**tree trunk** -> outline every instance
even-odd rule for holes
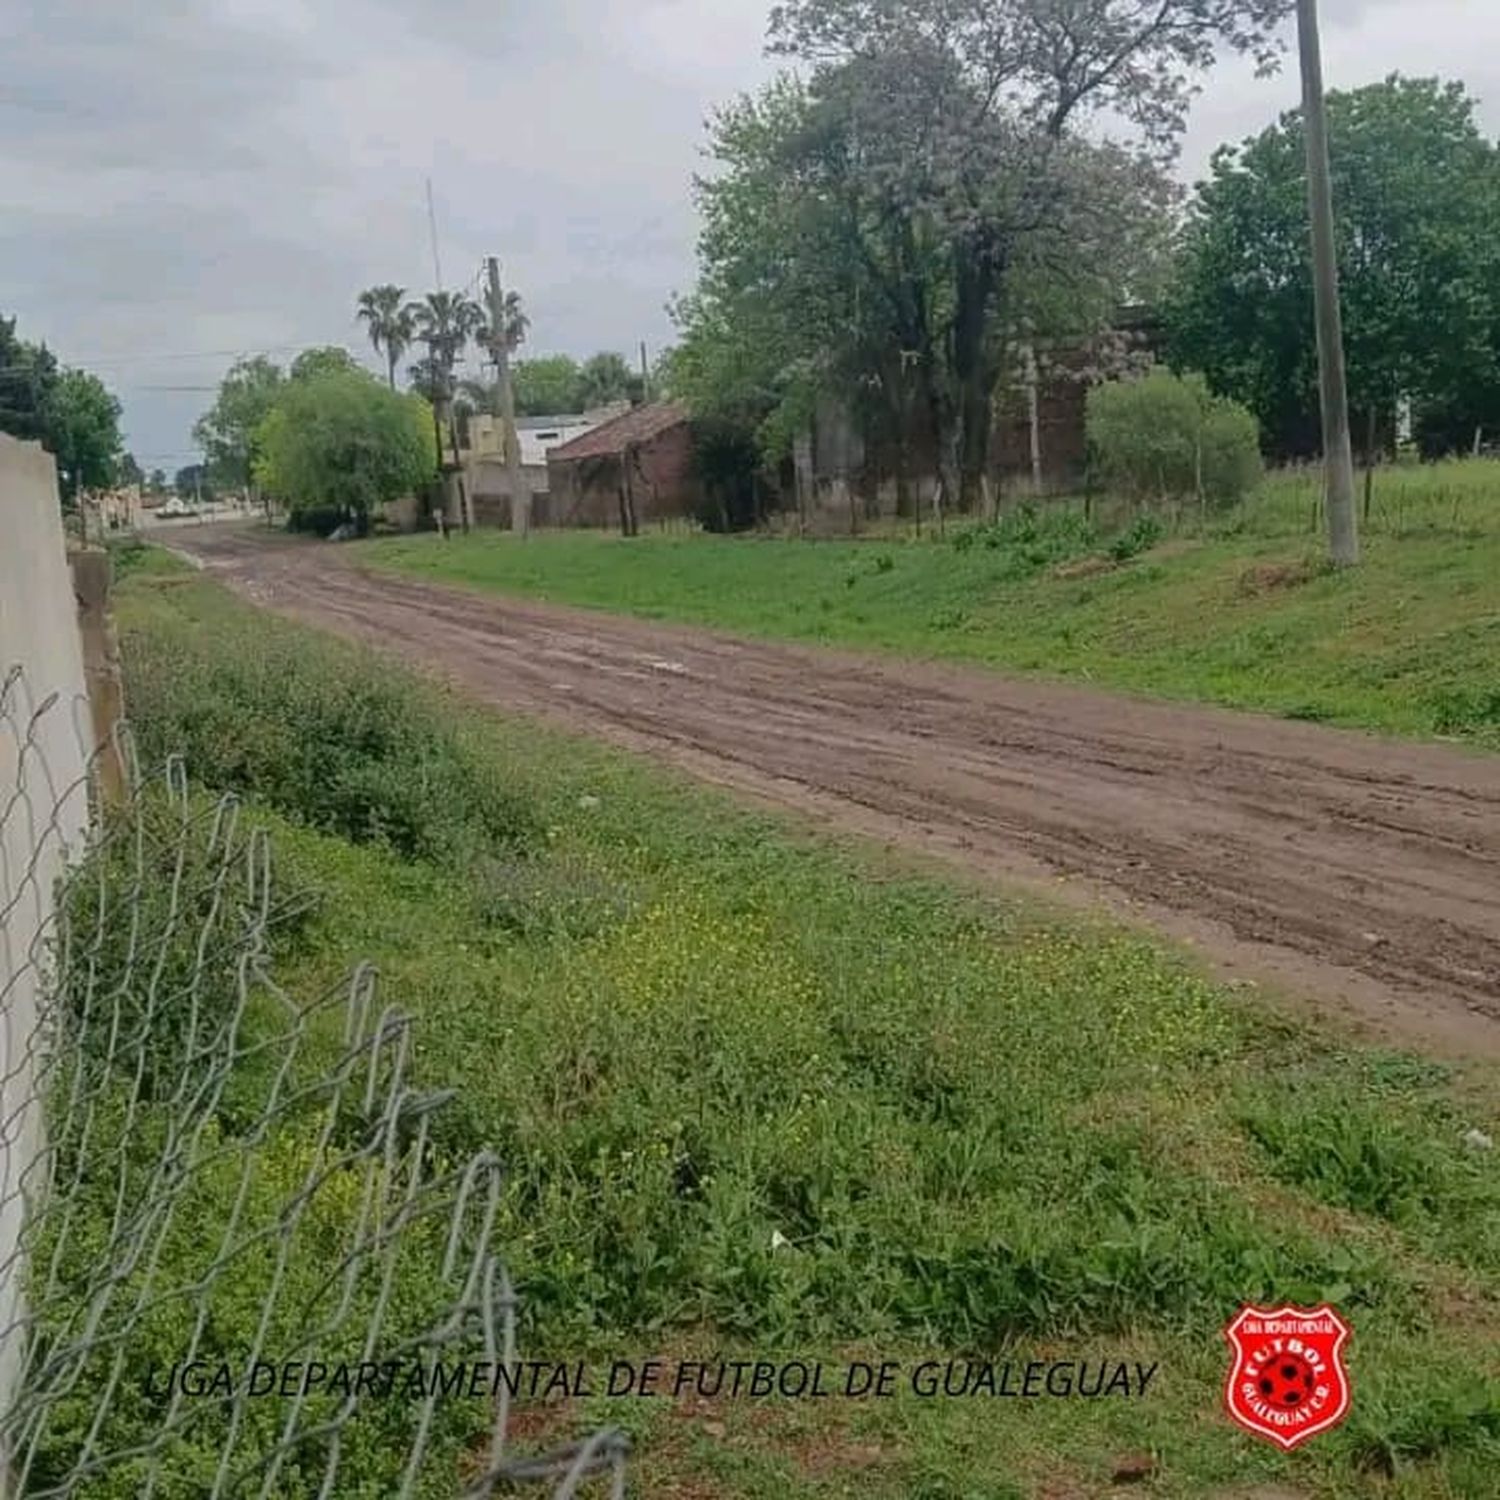
[[[444,397],[434,404],[434,422],[437,439],[439,467],[442,481],[443,506],[447,524],[452,525],[456,517],[462,523],[462,502],[458,485],[458,473],[445,450],[443,435],[445,427],[451,429],[451,403]]]
[[[472,522],[468,504],[467,488],[463,479],[459,437],[455,411],[451,401],[448,405],[448,427],[451,450],[451,463],[461,527],[466,535],[470,530]]]
[[[1367,411],[1363,508],[1363,519],[1367,524],[1370,518],[1372,507],[1378,433],[1378,413],[1373,404]]]
[[[1030,458],[1033,493],[1038,499],[1042,494],[1044,487],[1044,471],[1041,441],[1040,402],[1040,378],[1035,346],[1029,342],[1025,348],[1026,380]]]
[[[957,384],[956,427],[950,438],[958,483],[947,491],[948,504],[970,512],[981,502],[980,480],[987,467],[997,373],[989,345],[989,330],[998,270],[992,257],[979,247],[960,260],[952,335],[953,369]]]

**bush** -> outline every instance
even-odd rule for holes
[[[957,533],[952,543],[959,552],[979,547],[1004,554],[998,581],[1019,581],[1091,551],[1097,538],[1091,522],[1078,511],[1063,507],[1041,508],[1028,502],[992,523]]]
[[[1248,409],[1235,402],[1213,396],[1201,375],[1179,376],[1157,369],[1141,380],[1115,382],[1094,388],[1088,396],[1087,431],[1093,473],[1105,487],[1138,500],[1197,501],[1223,509],[1240,501],[1258,481],[1261,473],[1257,421]]]
[[[290,509],[285,528],[292,533],[306,534],[326,538],[351,519],[349,511],[337,506],[323,505]]]
[[[1137,516],[1130,526],[1109,545],[1108,554],[1115,562],[1124,563],[1154,548],[1161,541],[1163,530],[1160,520],[1149,514],[1142,514]]]
[[[149,629],[126,628],[120,638],[130,687],[130,716],[148,765],[181,753],[194,779],[212,788],[252,796],[311,827],[354,840],[387,845],[405,857],[460,865],[497,849],[526,847],[536,832],[535,817],[506,784],[505,770],[471,746],[434,695],[398,679],[373,658],[307,636],[269,619],[256,619],[253,649],[229,631],[216,635],[195,628],[177,609],[180,591],[160,597]]]

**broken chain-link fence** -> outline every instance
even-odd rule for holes
[[[87,839],[72,838],[55,898],[42,850],[65,833],[88,775],[59,786],[45,765],[47,716],[76,712],[77,704],[32,702],[19,672],[0,687],[0,1099],[0,1494],[23,1496],[486,1496],[546,1483],[559,1495],[624,1492],[627,1441],[611,1430],[547,1455],[517,1455],[508,1436],[518,1363],[515,1301],[495,1236],[503,1169],[491,1154],[453,1158],[441,1148],[444,1095],[419,1088],[412,1075],[412,1023],[383,1002],[371,968],[310,999],[288,993],[273,976],[273,952],[294,951],[311,904],[276,894],[264,833],[245,829],[235,801],[194,794],[179,763],[132,793]]]

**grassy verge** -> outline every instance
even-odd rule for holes
[[[1149,534],[1086,522],[1077,504],[1050,505],[1035,524],[1016,518],[938,543],[898,539],[807,545],[765,540],[654,536],[627,543],[600,535],[552,534],[522,545],[495,533],[444,544],[428,537],[381,541],[362,549],[366,561],[441,581],[759,634],[958,659],[1132,690],[1412,735],[1441,735],[1500,744],[1500,466],[1481,461],[1382,473],[1361,568],[1341,577],[1320,567],[1316,485],[1307,475],[1277,475],[1240,511],[1136,553]]]
[[[495,1145],[512,1169],[502,1240],[526,1301],[528,1354],[559,1358],[728,1353],[815,1359],[1122,1358],[1161,1366],[1146,1400],[1103,1402],[899,1398],[861,1402],[577,1402],[528,1410],[528,1430],[555,1436],[586,1419],[625,1422],[641,1436],[637,1485],[649,1495],[948,1497],[1104,1493],[1123,1452],[1154,1455],[1152,1494],[1202,1496],[1278,1481],[1305,1495],[1366,1495],[1383,1476],[1391,1495],[1489,1495],[1500,1456],[1500,1188],[1493,1157],[1463,1147],[1466,1128],[1494,1129],[1500,1090],[1490,1071],[1459,1079],[1419,1059],[1339,1046],[1214,987],[1151,942],[979,899],[846,848],[813,843],[622,755],[468,709],[383,662],[252,612],[207,582],[142,571],[122,589],[120,615],[132,706],[149,759],[186,747],[199,777],[259,796],[286,879],[322,899],[284,956],[283,979],[295,993],[318,994],[360,958],[380,964],[389,997],[414,1015],[423,1080],[458,1090],[439,1150]],[[1316,1301],[1327,1296],[1354,1321],[1355,1409],[1348,1425],[1289,1458],[1238,1433],[1219,1416],[1223,1325],[1243,1300]],[[310,761],[337,775],[349,727],[398,715],[402,729],[366,746],[363,816],[350,818],[286,769]],[[432,755],[444,769],[399,825],[384,810]],[[500,822],[453,825],[458,809],[497,781],[508,792]]]

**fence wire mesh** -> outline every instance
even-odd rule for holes
[[[625,1492],[627,1440],[612,1429],[543,1455],[516,1453],[508,1432],[518,1379],[517,1304],[496,1240],[503,1167],[492,1154],[450,1157],[438,1128],[447,1096],[414,1081],[412,1022],[383,1001],[371,967],[311,998],[290,995],[273,974],[272,949],[294,948],[310,903],[276,894],[266,836],[246,827],[234,800],[195,795],[179,762],[149,783],[132,772],[130,801],[81,837],[91,772],[60,778],[48,763],[48,744],[86,743],[87,704],[33,700],[16,670],[0,688],[0,1322],[0,1437],[6,1494],[33,1496],[488,1496],[548,1484],[557,1496]]]

